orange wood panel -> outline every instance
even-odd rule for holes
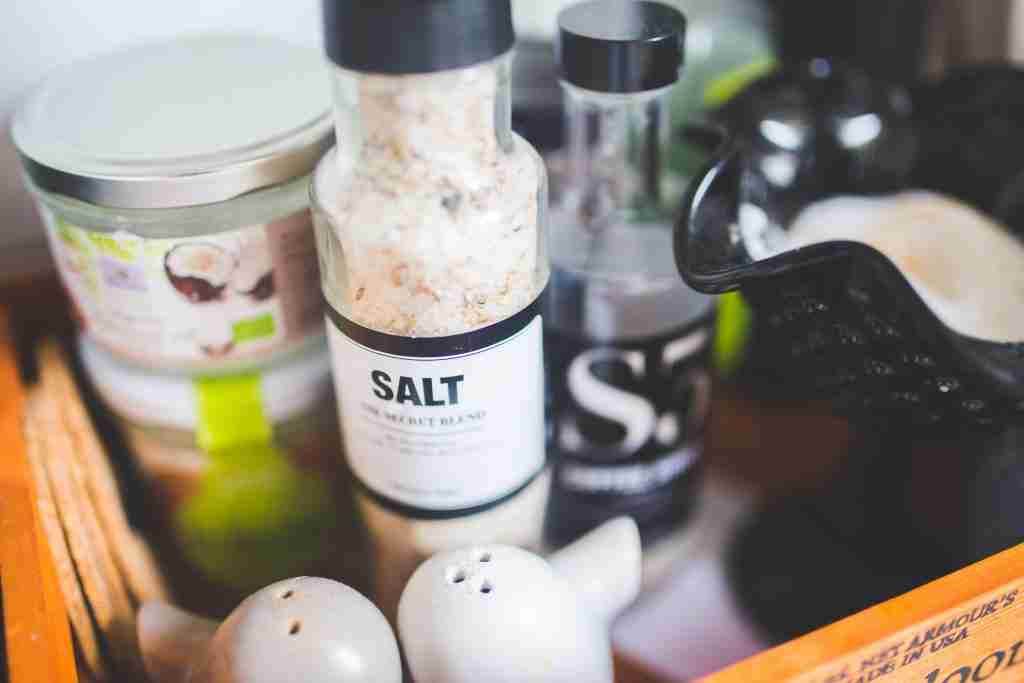
[[[815,680],[853,683],[860,680],[927,681],[926,674],[939,669],[939,683],[952,673],[952,681],[958,681],[961,667],[966,668],[967,680],[972,680],[976,666],[997,652],[1002,651],[1001,660],[1013,660],[1008,649],[1024,636],[1024,544],[810,634],[745,661],[704,679],[702,683],[758,683]],[[986,622],[964,622],[965,638],[937,651],[929,647],[933,657],[925,662],[901,667],[912,645],[928,633],[927,629],[963,613],[970,614],[990,600],[995,600],[1014,591],[1015,604],[998,605],[995,614]],[[896,668],[891,672],[871,679],[871,660],[877,657],[881,664],[893,661]],[[1024,681],[1023,665],[993,678],[998,681]],[[881,653],[902,642],[901,657],[892,658]],[[977,680],[985,680],[989,668],[983,668]],[[1024,658],[1023,645],[1018,651],[1018,659]],[[954,638],[962,628],[958,624]],[[991,657],[988,667],[996,662]]]
[[[0,581],[4,594],[9,669],[12,683],[39,682],[76,683],[70,632],[57,584],[53,564],[41,533],[28,474],[21,428],[22,396],[11,351],[9,320],[0,307]],[[972,607],[985,594],[1021,586],[1020,602],[1024,605],[1024,545],[1006,552],[703,679],[704,683],[770,683],[799,680],[825,681],[847,661],[860,663],[907,628],[926,626],[946,612]],[[787,476],[752,469],[765,459],[744,454],[760,455],[765,429],[784,428],[785,416],[769,419],[745,401],[719,401],[723,419],[732,429],[717,429],[710,460],[717,469],[757,482],[780,480],[770,492],[784,492],[821,477],[834,463],[807,458],[798,462]],[[23,279],[18,287],[3,287],[3,301],[18,308],[19,320],[27,316],[28,327],[62,331],[67,327],[66,310],[58,304],[61,296],[51,277]],[[974,634],[933,657],[936,666],[945,661],[938,683],[961,666],[974,666],[990,654],[989,647],[1013,645]],[[796,411],[792,419],[821,426],[823,441],[843,447],[848,437],[844,425]],[[616,663],[618,683],[664,683],[638,664],[619,657]],[[1024,608],[1008,611],[990,632],[1024,638]],[[998,682],[1024,681],[1024,664],[992,678]],[[907,679],[908,669],[878,678],[882,681],[926,681],[919,672]],[[835,678],[836,683],[857,683],[857,675]],[[38,306],[40,296],[55,305]]]
[[[12,683],[32,682],[77,683],[77,676],[69,623],[58,587],[52,556],[42,531],[28,465],[23,434],[23,393],[13,353],[8,314],[0,309],[0,588],[3,592],[3,614],[8,672]]]

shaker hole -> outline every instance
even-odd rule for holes
[[[479,562],[483,563],[487,563],[491,561],[492,557],[491,553],[485,551],[479,558]]]
[[[486,595],[492,593],[493,589],[492,584],[488,581],[484,581],[480,588],[480,593]]]
[[[282,599],[288,599],[294,596],[294,590],[287,590],[279,597]]]
[[[293,636],[298,634],[301,629],[301,622],[298,620],[293,620],[289,627],[288,633]]]
[[[466,581],[469,577],[464,567],[460,567],[456,565],[454,566],[449,566],[445,572],[445,577],[448,583],[453,584],[460,584]]]

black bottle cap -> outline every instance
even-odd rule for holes
[[[466,67],[498,57],[512,49],[515,38],[512,20],[510,0],[323,0],[324,31],[326,52],[331,60],[340,67],[366,73],[400,74],[426,73]]]
[[[629,93],[653,90],[671,85],[677,81],[684,58],[685,17],[674,8],[657,2],[629,0],[593,0],[566,8],[559,14],[559,55],[563,78],[571,84],[591,91],[611,93]]]

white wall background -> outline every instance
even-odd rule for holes
[[[320,47],[320,0],[0,0],[0,25],[3,35],[0,47],[0,249],[42,239],[36,214],[21,183],[19,163],[9,136],[9,120],[18,102],[27,90],[52,69],[92,56],[136,44],[178,35],[217,31],[240,31],[272,34],[297,43]],[[522,33],[529,34],[534,26],[552,23],[557,6],[569,0],[514,0],[518,20],[525,19]]]
[[[21,184],[18,161],[9,137],[9,119],[22,95],[50,70],[88,57],[131,45],[178,35],[217,31],[241,31],[273,34],[294,42],[320,48],[320,0],[0,0],[0,221],[0,269],[8,246],[41,239],[35,213]],[[520,37],[534,38],[551,33],[558,10],[573,0],[513,0]],[[1024,59],[1024,0],[999,0],[1006,14],[1013,7],[1009,30],[1010,53],[1018,60]],[[961,0],[950,0],[944,4],[968,5]],[[1002,54],[1006,46],[1000,44],[995,49]]]
[[[0,121],[3,129],[0,135],[0,249],[41,238],[36,215],[21,182],[18,160],[9,136],[10,117],[22,95],[51,70],[84,58],[132,45],[183,34],[217,31],[241,31],[273,34],[291,41],[320,47],[320,0],[0,0],[0,25],[3,35],[0,45]]]

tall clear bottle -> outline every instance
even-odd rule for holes
[[[552,544],[561,545],[610,517],[625,513],[637,519],[646,543],[679,526],[689,513],[696,494],[696,467],[709,399],[709,378],[706,368],[714,300],[689,289],[679,278],[673,256],[672,228],[676,198],[663,196],[663,154],[670,131],[666,99],[682,68],[685,19],[677,10],[660,3],[595,0],[570,7],[559,14],[560,54],[569,135],[570,173],[552,212],[552,278],[544,323],[550,408],[549,449],[555,465],[546,532]]]
[[[547,196],[544,166],[531,146],[511,132],[510,53],[514,41],[509,0],[325,0],[326,46],[333,65],[337,144],[317,169],[313,190],[323,290],[328,306],[328,329],[348,464],[362,487],[362,507],[376,551],[379,598],[389,614],[408,575],[425,556],[455,546],[498,541],[526,545],[539,544],[545,499],[542,330],[540,300],[549,278],[545,225]]]

